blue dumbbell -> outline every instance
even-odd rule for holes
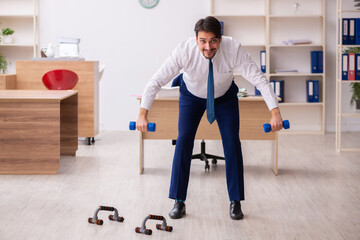
[[[153,132],[155,132],[156,128],[156,124],[154,123],[149,123],[148,126],[148,131]],[[136,123],[135,121],[131,121],[129,125],[129,129],[132,130],[136,130]]]
[[[267,133],[271,131],[271,125],[269,123],[265,123],[264,125],[263,123],[264,132]],[[290,128],[290,124],[288,120],[284,120],[283,123],[283,127],[284,129],[288,129]]]

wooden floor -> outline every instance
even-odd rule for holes
[[[265,239],[288,240],[292,239],[341,240],[360,239],[360,153],[335,153],[335,134],[317,135],[279,135],[279,176],[274,176],[270,167],[270,142],[250,141],[242,141],[244,155],[246,198],[242,205],[245,216],[244,220],[236,221],[229,219],[229,202],[226,188],[224,164],[221,160],[215,167],[211,166],[210,172],[205,172],[203,162],[193,160],[187,203],[187,216],[176,221],[167,217],[173,205],[173,201],[167,198],[174,147],[170,141],[160,140],[145,141],[145,175],[138,175],[138,132],[102,132],[94,145],[88,147],[84,142],[80,141],[77,157],[62,157],[58,175],[46,176],[0,176],[0,240],[67,239],[73,240],[88,239],[214,239],[218,240],[243,239]],[[147,214],[163,215],[174,229],[172,233],[155,230],[156,221],[148,221],[146,226],[154,231],[151,237],[135,233],[134,228],[140,225]],[[104,220],[103,226],[94,225],[87,222],[99,205],[114,206],[125,219],[123,223],[108,221],[108,212],[100,212],[98,216]],[[207,152],[214,154],[222,154],[222,147],[220,141],[207,141]],[[347,139],[349,144],[360,143],[360,134],[350,134]],[[199,152],[200,142],[196,141],[194,153]]]

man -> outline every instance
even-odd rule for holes
[[[211,124],[216,119],[221,134],[225,158],[227,185],[230,202],[230,217],[237,220],[243,218],[240,201],[244,200],[243,161],[239,133],[238,89],[233,80],[233,73],[238,72],[261,91],[272,116],[269,122],[273,132],[282,129],[282,120],[274,92],[269,82],[248,54],[239,43],[230,37],[221,36],[221,23],[215,18],[210,16],[198,21],[195,26],[196,37],[190,39],[181,43],[177,47],[148,83],[143,96],[136,127],[138,131],[146,132],[148,123],[147,113],[159,89],[166,84],[182,71],[183,73],[180,77],[180,88],[178,134],[173,162],[169,198],[175,199],[175,205],[168,215],[174,219],[180,218],[186,214],[186,208],[185,203],[189,178],[192,152],[197,128],[205,110],[207,110],[207,118]]]

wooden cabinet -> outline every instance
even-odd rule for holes
[[[0,29],[8,27],[15,30],[12,43],[4,43],[3,40],[0,44],[0,53],[11,63],[8,69],[8,73],[15,73],[15,64],[16,60],[23,60],[30,59],[37,56],[38,52],[38,0],[23,0],[19,1],[9,0],[0,0]]]
[[[49,61],[46,60],[42,61],[16,61],[16,89],[35,90],[41,90],[46,89],[42,81],[42,78],[45,73],[51,70],[60,69],[66,69],[75,72],[79,78],[78,82],[74,89],[74,90],[78,90],[78,107],[79,111],[78,118],[78,136],[81,137],[94,138],[99,132],[99,61]]]
[[[266,51],[266,72],[264,73],[269,80],[284,80],[285,88],[285,102],[279,104],[283,118],[292,122],[291,129],[285,132],[315,132],[324,133],[325,119],[325,86],[326,82],[325,71],[325,0],[301,0],[297,9],[293,6],[296,1],[278,0],[255,0],[251,1],[241,0],[236,1],[228,0],[211,0],[211,14],[224,23],[223,33],[227,36],[232,36],[242,44],[260,67],[260,51]],[[318,80],[320,85],[320,101],[316,103],[309,103],[306,99],[306,80]],[[311,51],[323,51],[323,73],[311,74]],[[255,94],[254,87],[239,74],[235,74],[235,81],[240,88],[246,88],[249,94]],[[291,39],[311,39],[311,44],[286,45],[282,42]],[[299,71],[295,73],[289,72],[283,74],[276,71],[286,69],[295,69]]]
[[[360,151],[360,143],[358,140],[354,141],[355,145],[353,146],[342,146],[342,132],[347,130],[344,127],[344,123],[348,122],[353,124],[359,126],[360,113],[354,111],[354,110],[350,105],[350,98],[352,93],[349,88],[350,83],[356,82],[360,85],[360,80],[351,81],[349,80],[342,80],[342,52],[348,48],[359,47],[360,45],[342,45],[342,38],[343,26],[341,23],[343,22],[343,18],[360,18],[360,11],[353,7],[354,3],[353,1],[349,1],[337,0],[337,23],[340,23],[337,25],[336,34],[337,47],[336,56],[336,151]]]

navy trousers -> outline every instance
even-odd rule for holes
[[[206,109],[206,99],[199,98],[195,96],[188,91],[184,82],[180,75],[180,92],[179,109],[178,136],[176,144],[172,168],[171,183],[170,182],[169,198],[176,199],[186,200],[189,180],[191,160],[196,132],[201,119]],[[228,91],[221,97],[215,99],[214,103],[215,107],[215,117],[218,124],[222,140],[225,157],[227,187],[230,201],[237,200],[239,201],[244,200],[244,191],[243,162],[241,146],[239,135],[239,119],[238,96],[237,98],[238,88],[233,82]]]

